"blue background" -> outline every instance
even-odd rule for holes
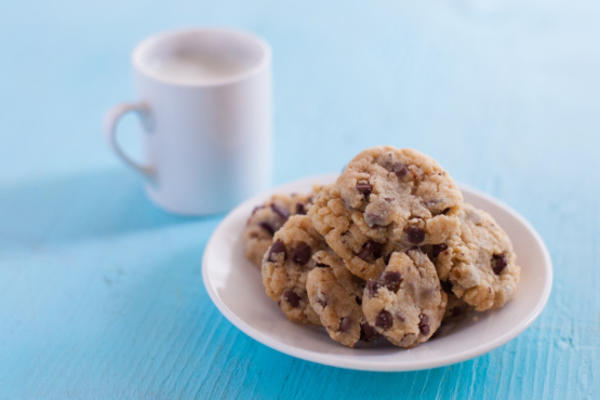
[[[0,399],[51,398],[314,398],[319,395],[335,398],[600,398],[600,156],[600,7],[597,2],[466,0],[419,2],[371,1],[285,2],[281,1],[157,2],[128,1],[1,2],[0,12]],[[555,284],[547,307],[539,319],[521,336],[487,355],[449,367],[410,373],[354,372],[317,365],[282,355],[249,339],[220,316],[201,285],[200,264],[205,243],[223,216],[188,219],[165,214],[146,201],[139,177],[119,163],[104,143],[101,124],[105,110],[117,102],[134,99],[129,61],[130,50],[144,37],[159,30],[194,25],[226,25],[255,31],[271,42],[274,51],[275,125],[275,184],[321,172],[336,171],[360,149],[378,144],[417,148],[437,158],[458,180],[496,196],[527,217],[546,240],[555,265]],[[135,118],[128,118],[123,125],[124,143],[135,151],[138,138]]]

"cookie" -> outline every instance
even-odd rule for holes
[[[500,308],[513,297],[516,291],[520,274],[520,268],[516,263],[516,256],[513,250],[511,241],[507,235],[489,214],[470,205],[465,203],[459,215],[460,225],[460,233],[454,235],[434,258],[440,279],[448,281],[452,291],[456,296],[472,306],[478,311]]]
[[[382,238],[378,241],[373,240],[364,233],[351,217],[350,212],[345,206],[339,190],[334,184],[316,189],[313,198],[313,203],[308,213],[316,230],[322,235],[329,246],[337,255],[343,259],[346,266],[351,273],[365,280],[377,277],[384,268],[386,255],[388,251],[389,243],[386,238]]]
[[[439,327],[444,315],[447,301],[447,297],[442,289],[434,266],[425,253],[417,249],[413,249],[406,252],[393,252],[388,264],[379,277],[368,281],[364,290],[362,305],[362,309],[368,323],[394,345],[402,347],[412,347],[428,340]]]
[[[309,204],[310,196],[293,194],[292,195],[282,194],[276,194],[263,204],[254,208],[251,215],[247,221],[244,232],[243,237],[244,248],[247,258],[260,268],[264,254],[270,245],[274,234],[285,222],[291,215],[300,214],[306,214]]]
[[[357,301],[357,297],[340,282],[330,267],[324,267],[322,268],[314,268],[308,273],[306,287],[310,304],[319,317],[321,323],[325,328],[329,336],[335,341],[352,348],[359,340],[361,336],[361,322],[363,317],[361,307]]]
[[[312,260],[314,262],[315,266],[323,268],[327,267],[331,269],[338,283],[351,295],[355,298],[355,302],[360,305],[362,301],[363,290],[365,285],[365,281],[350,273],[346,267],[342,259],[335,254],[330,248],[326,250],[318,251],[313,255]]]
[[[316,192],[309,214],[315,227],[324,237],[327,243],[344,261],[351,272],[363,279],[377,278],[385,266],[386,257],[394,250],[405,250],[416,245],[435,245],[446,242],[458,229],[458,214],[462,205],[462,195],[451,177],[432,159],[413,150],[388,147],[377,147],[361,153],[348,164],[334,185],[324,187]]]
[[[326,249],[326,245],[323,239],[312,225],[311,219],[305,215],[295,215],[290,217],[274,235],[272,243],[264,254],[261,269],[262,278],[266,294],[277,303],[288,318],[294,322],[320,324],[319,318],[315,313],[309,303],[306,290],[306,281],[308,272],[316,266],[311,257],[318,251]]]
[[[341,197],[355,225],[368,237],[377,242],[393,241],[397,248],[408,248],[420,245],[444,243],[458,228],[458,216],[462,203],[462,195],[452,177],[433,159],[415,150],[409,149],[399,149],[388,146],[379,146],[361,152],[348,164],[337,180],[336,185],[339,189]]]
[[[348,271],[342,260],[330,250],[320,251],[313,255],[313,260],[318,268],[312,270],[309,274],[307,280],[307,290],[310,304],[319,316],[321,323],[326,329],[331,338],[346,346],[353,347],[358,340],[369,342],[377,339],[379,335],[372,326],[367,323],[361,308],[363,292],[365,282]],[[355,336],[358,330],[359,336]]]

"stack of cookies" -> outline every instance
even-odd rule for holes
[[[482,311],[500,308],[515,295],[520,273],[510,239],[489,214],[464,202],[461,192],[452,178],[435,160],[414,150],[382,146],[363,151],[349,163],[333,185],[314,188],[308,195],[274,195],[268,202],[255,208],[248,221],[244,235],[245,250],[249,259],[260,267],[266,294],[277,303],[288,318],[295,322],[322,325],[332,339],[352,348],[361,340],[368,341],[380,336],[400,347],[413,347],[430,339],[443,323],[461,311],[469,309]]]

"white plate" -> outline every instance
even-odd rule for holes
[[[254,207],[276,192],[308,192],[314,184],[323,184],[331,182],[336,178],[333,174],[305,179],[281,186],[245,202],[229,213],[215,231],[208,243],[203,258],[203,281],[210,298],[225,317],[244,333],[263,344],[291,356],[327,365],[352,369],[382,371],[403,371],[424,369],[452,364],[481,355],[511,340],[529,326],[542,311],[550,294],[552,282],[552,265],[548,252],[541,238],[530,224],[521,216],[496,200],[470,188],[462,187],[465,200],[490,213],[511,237],[522,269],[519,287],[516,297],[503,308],[497,311],[479,314],[477,320],[466,318],[436,338],[409,350],[386,345],[369,348],[350,348],[344,347],[331,340],[322,328],[292,323],[286,318],[277,305],[265,295],[259,270],[245,258],[242,243],[242,233],[246,220]]]

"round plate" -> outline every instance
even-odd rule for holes
[[[540,236],[526,220],[515,212],[491,197],[469,188],[461,187],[466,201],[490,213],[511,237],[522,270],[520,284],[515,298],[500,310],[467,316],[433,339],[412,349],[403,349],[389,345],[381,345],[373,347],[347,348],[331,340],[322,328],[313,326],[296,324],[288,321],[279,308],[264,292],[259,269],[245,258],[242,240],[242,234],[246,221],[254,206],[259,205],[274,193],[309,192],[314,184],[326,184],[335,181],[335,174],[305,179],[280,186],[267,193],[248,200],[229,213],[214,232],[207,245],[203,259],[203,281],[210,298],[223,315],[240,330],[257,341],[276,350],[295,357],[327,365],[358,370],[389,371],[403,371],[424,369],[452,364],[481,355],[511,340],[529,326],[543,310],[550,294],[552,282],[552,268],[550,256]]]

